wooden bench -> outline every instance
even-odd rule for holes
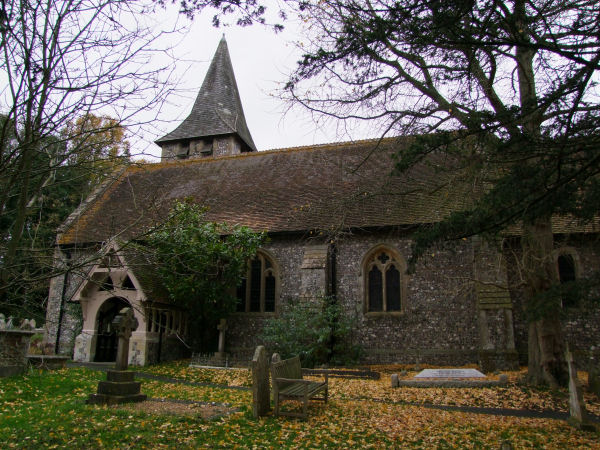
[[[274,412],[276,416],[283,415],[306,418],[307,416],[308,401],[311,399],[327,402],[328,394],[328,378],[326,373],[324,382],[308,380],[303,379],[302,374],[302,370],[299,357],[297,356],[292,358],[273,363],[271,365],[271,373],[274,402]],[[286,400],[293,400],[302,402],[302,413],[280,410],[281,403]]]

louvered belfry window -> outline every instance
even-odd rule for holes
[[[367,284],[366,293],[367,312],[399,312],[402,308],[402,288],[401,265],[388,250],[379,250],[368,259],[366,267],[366,280]]]
[[[249,262],[248,266],[248,270],[240,285],[237,290],[238,303],[237,308],[237,312],[275,312],[276,300],[277,275],[274,268],[273,263],[269,257],[260,251],[256,257]]]

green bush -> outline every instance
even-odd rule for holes
[[[172,301],[187,310],[189,319],[189,342],[195,351],[210,352],[216,350],[217,325],[220,319],[228,317],[236,308],[235,287],[239,285],[246,271],[248,260],[253,257],[266,240],[267,236],[264,232],[257,233],[246,227],[215,223],[206,221],[206,209],[188,201],[175,203],[167,220],[149,234],[146,251],[150,252],[157,265],[156,276],[166,288]]]
[[[269,349],[280,354],[285,359],[296,355],[300,356],[303,366],[308,367],[325,364],[347,364],[357,361],[360,355],[360,347],[352,343],[351,335],[354,323],[352,319],[343,313],[342,309],[334,297],[326,296],[315,302],[293,300],[286,303],[279,317],[268,320],[263,331],[261,339]]]

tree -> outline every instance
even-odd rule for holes
[[[2,220],[2,240],[0,244],[0,296],[28,281],[20,277],[19,259],[24,251],[28,251],[22,239],[29,232],[30,220],[46,193],[67,183],[65,165],[73,170],[75,162],[88,170],[94,167],[81,163],[90,156],[90,145],[95,145],[96,135],[121,129],[121,125],[134,123],[135,114],[160,102],[166,90],[159,77],[164,68],[150,63],[152,53],[161,35],[142,23],[145,8],[142,3],[122,0],[77,0],[43,1],[20,0],[0,3],[0,71],[3,81],[0,99],[0,107],[4,115],[0,128],[0,178],[6,187],[0,194],[0,216]],[[106,113],[118,118],[107,127],[107,121],[100,125],[106,130],[98,130],[89,119]],[[79,128],[75,137],[73,130],[82,116],[86,118]],[[143,99],[143,107],[136,105],[137,99]],[[81,173],[68,172],[72,177]]]
[[[87,114],[67,123],[65,127],[61,132],[61,138],[66,144],[66,165],[73,169],[77,168],[81,172],[80,176],[86,178],[86,188],[81,191],[83,199],[89,194],[92,188],[105,180],[113,174],[126,167],[130,161],[130,144],[125,138],[125,128],[116,119],[106,116],[97,116],[93,114]]]
[[[312,37],[305,53],[285,89],[290,99],[314,111],[334,118],[376,121],[381,127],[381,134],[413,135],[412,144],[398,150],[397,171],[403,172],[432,153],[450,154],[464,181],[475,182],[481,189],[472,206],[419,233],[414,258],[434,241],[461,238],[481,234],[491,237],[516,224],[521,226],[522,261],[527,302],[536,313],[529,321],[529,378],[533,383],[565,384],[568,379],[560,319],[560,299],[550,294],[559,282],[553,256],[552,215],[561,214],[587,222],[598,214],[600,203],[600,177],[598,75],[600,56],[600,4],[591,0],[515,0],[503,2],[492,0],[373,0],[361,1],[321,0],[317,2],[300,2],[302,15],[308,23],[307,35]]]
[[[266,238],[266,233],[256,233],[246,227],[212,223],[205,220],[205,211],[199,206],[192,203],[176,202],[169,217],[147,236],[145,247],[157,264],[157,273],[167,290],[172,301],[188,311],[191,347],[204,351],[214,350],[212,345],[218,322],[236,310],[237,299],[235,295],[235,289],[240,283],[246,272],[248,261],[253,257]]]
[[[83,116],[63,129],[60,137],[46,138],[54,143],[57,158],[63,159],[62,154],[68,154],[66,161],[53,170],[51,183],[47,183],[31,203],[25,218],[24,232],[12,265],[5,268],[5,286],[10,286],[3,295],[0,310],[6,315],[42,319],[45,314],[43,301],[47,296],[49,279],[54,272],[53,259],[56,230],[93,189],[129,162],[129,144],[124,138],[124,128],[117,124],[115,120],[107,117]],[[9,185],[7,179],[1,179],[0,184],[10,199],[4,213],[0,218],[0,228],[3,242],[8,240],[11,226],[15,213],[14,202],[21,187],[19,178]],[[47,176],[46,168],[51,164],[50,155],[38,152],[33,162],[34,182],[39,182],[38,178]],[[86,145],[77,142],[81,135],[90,139]],[[78,146],[80,150],[77,154],[69,151],[69,146]],[[90,134],[90,126],[94,126],[94,134]]]

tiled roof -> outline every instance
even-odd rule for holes
[[[151,252],[139,245],[127,244],[120,250],[127,266],[133,273],[140,284],[145,296],[155,302],[160,302],[167,303],[171,301],[168,290],[162,282],[162,278],[156,275],[156,262]]]
[[[138,238],[147,229],[164,218],[175,200],[189,198],[207,207],[207,220],[245,225],[257,230],[276,232],[412,225],[438,221],[454,210],[464,207],[471,197],[473,188],[435,169],[450,164],[440,156],[416,167],[408,175],[389,177],[394,163],[391,156],[401,141],[388,140],[381,144],[371,141],[248,153],[234,156],[188,160],[131,167],[65,226],[58,240],[63,244],[104,241],[115,234],[120,239]]]
[[[162,143],[184,139],[198,138],[221,135],[236,134],[254,151],[256,148],[247,125],[225,37],[220,42],[189,116],[174,130],[156,141],[156,143]]]

